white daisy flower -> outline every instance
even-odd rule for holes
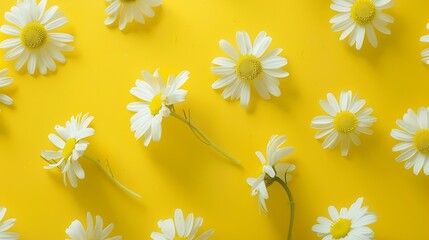
[[[425,64],[429,64],[429,48],[424,49],[421,53],[422,58],[423,56],[422,60]],[[425,35],[420,38],[421,43],[422,42],[426,42],[425,43],[429,42],[429,35]],[[429,31],[429,22],[426,26],[426,27]]]
[[[280,146],[284,144],[286,140],[286,136],[282,135],[283,136],[273,135],[272,135],[267,145],[266,150],[266,154],[267,158],[259,151],[255,152],[260,161],[263,166],[263,172],[268,175],[272,178],[274,178],[276,174],[276,172],[274,169],[274,165],[275,165],[283,158],[291,153],[295,149],[292,147],[288,147],[280,148]],[[292,164],[288,164],[287,165],[292,166],[293,170],[296,167]],[[285,164],[287,163],[282,163]]]
[[[353,98],[351,91],[341,91],[339,104],[331,92],[327,94],[327,101],[323,100],[320,100],[320,104],[322,108],[329,116],[317,116],[312,120],[311,127],[320,130],[315,136],[316,139],[320,139],[327,136],[321,146],[325,149],[329,148],[331,149],[335,148],[341,142],[341,152],[342,156],[347,156],[349,151],[350,141],[359,146],[361,142],[358,135],[363,134],[371,135],[373,131],[369,129],[376,120],[376,118],[369,115],[373,112],[373,108],[363,108],[366,102],[365,100],[359,98],[357,93]]]
[[[251,196],[258,196],[258,203],[260,208],[264,213],[268,212],[265,201],[269,198],[267,188],[273,183],[273,179],[277,176],[285,183],[289,182],[293,178],[289,173],[295,170],[295,165],[287,163],[279,163],[280,160],[291,153],[295,149],[292,147],[288,147],[280,148],[280,146],[284,144],[286,140],[286,136],[272,135],[267,145],[266,152],[267,158],[259,151],[255,152],[260,161],[263,166],[262,169],[262,174],[257,178],[253,178],[251,177],[247,178],[247,183],[252,187],[252,191]]]
[[[8,69],[3,69],[1,70],[0,71],[0,88],[6,87],[12,84],[13,80],[11,77],[7,77],[6,75],[8,74]],[[13,103],[13,99],[8,96],[4,94],[0,94],[0,102],[6,105],[10,105]]]
[[[429,114],[429,108],[421,107],[416,114],[412,109],[408,109],[407,113],[404,115],[402,120],[398,119],[396,122],[400,129],[393,129],[391,132],[391,136],[395,139],[401,141],[401,142],[395,145],[392,150],[395,152],[400,152],[400,155],[396,159],[397,162],[405,162],[405,168],[409,170],[412,166],[415,175],[418,175],[423,168],[424,175],[429,175],[429,126],[428,122]]]
[[[323,240],[354,240],[358,239],[365,240],[370,240],[374,238],[374,232],[367,226],[377,221],[377,217],[374,213],[368,212],[368,207],[362,207],[363,199],[362,197],[357,199],[357,201],[351,205],[349,209],[343,208],[339,211],[333,206],[329,206],[328,211],[331,219],[324,217],[318,217],[317,220],[318,224],[313,225],[312,229],[319,237],[323,237]]]
[[[196,237],[197,232],[203,223],[203,219],[200,217],[194,218],[193,213],[188,214],[185,220],[183,213],[181,209],[175,209],[175,215],[174,220],[172,219],[162,220],[158,221],[158,225],[162,232],[163,233],[156,232],[152,232],[151,237],[154,240],[167,240],[182,239],[191,240],[195,238],[197,240],[205,240],[210,238],[214,234],[214,230],[211,229]]]
[[[119,16],[119,29],[122,30],[126,27],[127,23],[131,22],[135,19],[138,23],[144,24],[145,22],[144,16],[151,18],[154,17],[155,14],[152,8],[161,5],[162,0],[105,0],[110,5],[106,8],[105,13],[109,16],[104,20],[105,25],[110,25],[114,23]]]
[[[75,39],[70,34],[53,32],[53,31],[67,23],[68,19],[61,13],[57,12],[58,6],[53,6],[45,11],[47,0],[43,0],[37,5],[35,0],[17,0],[17,5],[12,7],[10,12],[5,12],[5,19],[15,26],[7,25],[1,25],[0,31],[13,37],[0,42],[0,48],[8,50],[4,57],[7,60],[16,60],[15,68],[18,72],[27,62],[27,69],[30,74],[34,74],[37,66],[40,74],[46,74],[48,69],[52,71],[56,71],[56,65],[55,61],[62,63],[66,61],[62,52],[67,51],[72,51],[73,47],[67,44]]]
[[[107,237],[112,231],[114,226],[113,223],[109,224],[108,226],[103,229],[103,221],[101,217],[97,215],[96,218],[95,227],[93,221],[92,215],[89,211],[87,214],[87,223],[88,225],[86,231],[83,225],[79,220],[74,220],[66,230],[66,234],[73,240],[84,240],[88,239],[95,240],[121,240],[123,236]]]
[[[250,89],[252,83],[255,87],[257,92],[262,98],[266,100],[270,99],[270,94],[277,97],[281,95],[278,78],[288,77],[289,73],[280,69],[288,63],[285,58],[277,55],[282,52],[282,48],[277,48],[265,54],[264,54],[271,43],[272,38],[267,36],[266,32],[260,32],[252,45],[251,40],[247,32],[241,31],[236,33],[236,40],[240,52],[236,51],[232,44],[225,40],[220,40],[220,46],[230,58],[220,57],[215,58],[212,63],[218,65],[211,69],[213,73],[221,78],[212,84],[212,89],[217,89],[224,88],[222,95],[224,99],[231,98],[232,102],[239,98],[242,106],[247,107],[250,99]]]
[[[4,216],[5,216],[7,209],[3,207],[0,207],[0,239],[7,239],[14,240],[19,238],[19,234],[18,233],[6,232],[8,230],[11,228],[12,228],[16,221],[17,220],[13,218],[9,219],[3,221]]]
[[[161,138],[162,124],[162,119],[169,116],[171,112],[170,108],[175,104],[183,102],[185,99],[187,91],[179,88],[188,80],[189,71],[183,71],[176,77],[170,74],[166,86],[163,79],[159,74],[157,69],[153,75],[146,71],[142,71],[143,80],[136,80],[136,86],[130,90],[131,94],[143,101],[134,102],[127,105],[127,109],[135,113],[130,120],[131,124],[131,130],[135,132],[134,136],[137,140],[143,136],[144,140],[144,145],[148,146],[151,141],[159,141]]]
[[[368,40],[373,47],[377,47],[378,43],[374,28],[378,30],[379,32],[390,35],[391,31],[387,27],[388,23],[393,23],[394,18],[389,15],[382,12],[385,9],[391,8],[395,4],[390,0],[333,0],[333,4],[329,8],[340,13],[329,20],[333,24],[332,28],[334,32],[343,31],[339,40],[343,40],[350,35],[349,42],[350,47],[356,44],[356,50],[360,50],[363,44],[365,35],[366,35]]]
[[[61,168],[64,179],[64,183],[67,187],[67,179],[75,189],[78,185],[76,177],[84,180],[85,174],[78,160],[83,156],[85,150],[87,149],[89,142],[82,140],[94,134],[94,129],[88,127],[93,119],[94,118],[87,113],[83,115],[81,113],[76,116],[72,116],[70,120],[66,122],[66,126],[64,127],[56,125],[55,129],[58,135],[54,134],[49,134],[48,137],[51,142],[60,149],[54,151],[50,150],[42,151],[40,156],[49,162],[54,162],[45,167],[47,169],[51,169],[57,167]]]

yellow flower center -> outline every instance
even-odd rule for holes
[[[415,134],[414,139],[414,144],[417,150],[418,150],[422,153],[427,154],[429,154],[429,130],[427,129],[422,129]]]
[[[352,132],[356,128],[357,124],[358,121],[356,116],[352,113],[347,111],[343,112],[339,112],[335,117],[334,120],[334,127],[336,131],[342,133],[346,134]]]
[[[137,0],[121,0],[121,2],[126,3],[132,3],[136,1]]]
[[[340,239],[346,237],[349,232],[350,232],[351,228],[351,220],[347,219],[339,218],[337,221],[333,222],[330,228],[330,232],[334,240],[335,239]]]
[[[187,237],[175,237],[174,240],[186,240],[189,238]]]
[[[262,71],[262,64],[259,59],[252,55],[247,55],[241,57],[236,66],[236,73],[239,77],[241,79],[250,81],[255,79],[259,76]]]
[[[66,158],[70,157],[75,147],[76,143],[76,139],[75,138],[71,138],[67,140],[62,153],[63,157]]]
[[[44,26],[41,24],[37,22],[32,22],[30,23],[29,23],[22,29],[21,34],[21,39],[24,45],[28,48],[32,49],[36,49],[44,45],[48,38],[48,34]]]
[[[372,0],[356,0],[354,4],[352,5],[351,10],[351,16],[354,20],[354,21],[360,25],[365,25],[373,21],[374,18],[376,14],[376,7]]]
[[[161,94],[159,94],[154,97],[153,98],[149,105],[150,110],[152,115],[154,115],[158,114],[162,107],[162,98]]]

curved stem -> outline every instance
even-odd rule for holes
[[[113,175],[109,166],[109,170],[106,169],[100,162],[100,161],[89,157],[85,155],[83,157],[87,159],[92,161],[97,164],[99,168],[101,168],[106,175],[118,186],[124,191],[137,198],[141,199],[141,196],[128,188],[116,179]]]
[[[191,129],[197,136],[200,140],[208,145],[218,152],[226,158],[233,162],[235,164],[240,166],[240,162],[236,159],[230,155],[217,145],[213,142],[198,128],[194,125],[193,125],[189,119],[187,119],[172,111],[170,114],[171,115],[189,126]]]
[[[285,182],[280,178],[276,176],[274,179],[276,181],[283,187],[287,194],[289,199],[290,205],[290,216],[289,227],[288,236],[288,240],[291,240],[292,238],[292,234],[294,219],[295,204],[293,198],[292,194],[289,188]]]

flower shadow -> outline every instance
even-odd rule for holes
[[[151,18],[145,16],[145,24],[142,24],[135,21],[129,22],[123,31],[122,29],[122,34],[127,35],[133,33],[149,33],[152,29],[158,25],[161,20],[163,13],[163,7],[161,4],[161,6],[153,8],[154,13],[155,11],[155,16]],[[114,29],[118,31],[120,31],[118,28],[118,24],[117,22],[107,27],[113,30]]]

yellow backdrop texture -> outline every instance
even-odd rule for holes
[[[261,167],[254,151],[264,150],[271,134],[284,134],[288,136],[287,144],[296,147],[294,153],[285,159],[298,166],[290,186],[296,201],[294,240],[317,239],[311,228],[319,215],[327,216],[327,206],[347,207],[362,195],[366,206],[378,215],[378,221],[371,226],[378,240],[428,239],[427,229],[429,206],[428,176],[416,176],[394,160],[397,154],[390,151],[395,142],[390,136],[390,131],[408,108],[426,106],[429,100],[428,85],[429,68],[420,61],[420,51],[427,46],[419,42],[420,35],[428,34],[425,25],[429,21],[428,2],[424,0],[397,0],[395,7],[386,11],[394,17],[391,36],[379,35],[379,48],[373,49],[367,41],[359,52],[338,40],[340,33],[332,33],[329,19],[337,13],[329,9],[330,1],[251,0],[167,0],[156,10],[156,16],[145,25],[129,24],[124,32],[103,25],[106,3],[101,0],[48,0],[48,6],[57,5],[70,21],[62,30],[75,36],[75,51],[67,54],[67,63],[59,66],[57,72],[34,76],[13,70],[13,63],[1,60],[0,68],[9,68],[15,83],[5,92],[15,100],[13,107],[0,106],[0,205],[8,208],[7,217],[18,218],[12,230],[20,233],[23,239],[66,239],[65,230],[75,218],[85,221],[86,211],[101,215],[106,223],[115,223],[114,233],[129,239],[149,239],[152,231],[158,230],[157,220],[172,217],[176,208],[204,217],[203,231],[215,227],[214,239],[286,239],[290,205],[284,192],[277,183],[269,188],[268,215],[261,214],[246,182],[247,177],[260,175]],[[223,100],[219,91],[210,88],[216,78],[210,71],[212,58],[225,55],[218,45],[220,38],[235,42],[235,32],[246,29],[253,39],[261,29],[274,39],[270,48],[281,47],[289,63],[285,68],[291,75],[281,81],[282,96],[266,102],[253,94],[249,109],[242,108],[239,103]],[[190,79],[185,86],[189,93],[185,102],[176,106],[178,110],[191,109],[193,122],[222,147],[242,161],[243,169],[239,169],[197,140],[185,125],[173,118],[164,119],[162,141],[152,142],[148,148],[132,136],[129,120],[133,113],[126,110],[126,105],[137,99],[128,92],[143,69],[153,72],[159,66],[162,75],[176,74],[185,69],[190,71]],[[104,161],[108,160],[116,177],[144,197],[141,201],[133,199],[117,188],[92,162],[82,160],[86,176],[77,189],[63,186],[61,172],[42,169],[46,164],[40,157],[40,150],[54,148],[47,137],[56,124],[62,124],[78,112],[90,112],[95,118],[91,126],[96,130],[86,154]],[[312,138],[317,131],[309,127],[312,117],[325,114],[318,104],[330,91],[338,97],[341,90],[351,90],[367,100],[367,106],[372,107],[378,120],[373,126],[374,136],[362,136],[363,145],[358,148],[352,147],[348,158],[341,157],[339,149],[323,150],[320,142]],[[8,12],[16,0],[0,0],[0,13]],[[2,16],[0,24],[7,23]]]

